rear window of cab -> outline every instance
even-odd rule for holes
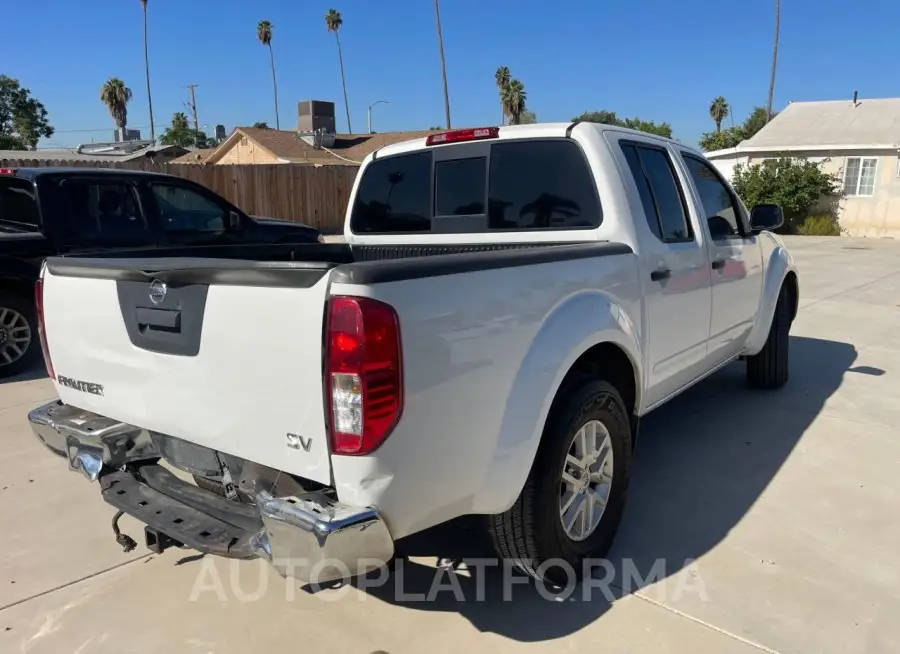
[[[447,145],[438,148],[376,159],[365,169],[356,194],[350,221],[351,232],[360,234],[463,233],[502,231],[593,229],[601,224],[602,212],[593,177],[580,146],[570,139],[515,140]]]

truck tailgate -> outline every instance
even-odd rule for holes
[[[331,478],[323,405],[322,358],[323,321],[331,263],[273,263],[249,261],[181,259],[55,259],[49,259],[43,280],[44,317],[49,353],[57,379],[56,386],[62,402],[140,427],[182,439],[326,484]]]

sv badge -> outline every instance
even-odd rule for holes
[[[305,437],[301,435],[290,433],[286,433],[287,447],[294,449],[301,449],[307,452],[311,450],[312,441],[311,437]]]

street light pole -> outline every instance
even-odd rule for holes
[[[368,133],[371,134],[372,132],[372,109],[375,105],[383,103],[388,105],[389,101],[385,100],[378,100],[368,105]]]

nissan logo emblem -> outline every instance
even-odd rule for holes
[[[155,280],[150,283],[148,293],[150,301],[155,305],[163,302],[167,295],[167,287],[166,283],[159,280]]]

